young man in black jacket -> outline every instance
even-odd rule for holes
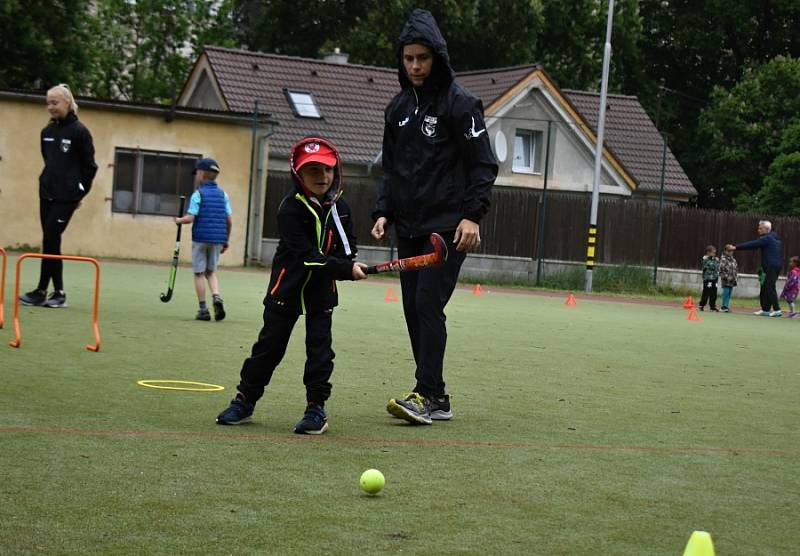
[[[94,149],[92,137],[88,129],[77,119],[77,105],[71,92],[66,85],[60,84],[47,91],[47,108],[52,120],[41,132],[41,151],[45,166],[39,178],[40,220],[43,233],[42,254],[61,255],[61,238],[73,214],[90,190],[97,168],[94,158]],[[19,297],[22,304],[52,307],[66,307],[66,297],[63,284],[63,262],[56,259],[42,259],[38,288]],[[46,294],[51,279],[54,290],[48,298]]]
[[[378,196],[372,235],[379,240],[384,239],[388,225],[395,225],[400,258],[430,252],[429,234],[436,232],[452,245],[445,267],[419,272],[401,273],[403,308],[416,366],[416,383],[411,394],[403,398],[390,400],[386,408],[392,415],[417,424],[431,424],[432,420],[449,420],[452,414],[443,376],[443,361],[447,338],[444,309],[452,294],[466,253],[480,246],[480,221],[489,209],[491,188],[496,178],[498,169],[487,135],[481,102],[455,81],[445,41],[431,13],[417,8],[406,23],[398,42],[400,92],[386,107],[382,157],[384,177]]]
[[[297,434],[322,434],[329,428],[324,406],[331,393],[332,387],[329,381],[334,368],[331,332],[333,308],[338,304],[336,280],[359,280],[367,277],[362,270],[366,265],[353,262],[357,252],[349,207],[342,198],[342,167],[338,152],[331,143],[320,138],[306,138],[297,143],[291,150],[290,168],[297,189],[281,201],[277,216],[280,240],[272,264],[271,276],[264,301],[263,326],[248,358],[243,363],[237,395],[215,421],[222,425],[235,425],[250,422],[256,402],[262,397],[275,369],[283,357],[294,326],[299,316],[305,313],[307,358],[303,378],[306,389],[307,406],[303,418],[294,426]]]

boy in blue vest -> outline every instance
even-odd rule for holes
[[[175,219],[176,224],[192,224],[192,261],[195,287],[199,303],[199,309],[195,320],[210,321],[211,317],[206,304],[205,280],[207,281],[212,294],[215,320],[220,321],[224,319],[226,314],[220,293],[216,271],[220,254],[227,250],[232,224],[232,212],[228,195],[215,183],[221,167],[212,158],[204,158],[197,161],[194,172],[195,176],[194,184],[197,188],[191,197],[187,214]]]
[[[273,259],[271,275],[264,301],[263,326],[248,358],[243,363],[236,395],[228,407],[217,416],[216,422],[221,425],[236,425],[250,422],[256,404],[263,395],[275,369],[283,358],[294,326],[301,315],[305,315],[306,343],[306,358],[303,377],[307,403],[303,417],[295,424],[294,433],[318,435],[327,432],[328,422],[324,407],[333,389],[330,380],[334,367],[334,352],[332,348],[332,313],[338,303],[337,280],[359,280],[367,278],[363,271],[366,265],[354,261],[357,251],[350,210],[342,195],[342,164],[338,151],[331,143],[321,138],[308,137],[298,142],[290,151],[290,168],[295,187],[282,201],[278,209],[277,220],[280,240]]]

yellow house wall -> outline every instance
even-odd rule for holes
[[[162,116],[86,106],[79,108],[78,116],[91,132],[94,140],[98,170],[92,189],[72,218],[62,240],[62,253],[98,257],[112,257],[159,261],[169,261],[174,245],[176,228],[170,217],[113,213],[111,205],[115,147],[123,147],[174,152],[197,153],[217,159],[222,169],[218,181],[229,196],[233,213],[233,225],[229,251],[220,258],[223,265],[241,265],[243,260],[250,164],[251,131],[248,126],[235,123],[177,119],[168,124]],[[49,122],[43,99],[40,105],[27,101],[0,99],[0,111],[3,121],[0,135],[0,246],[15,247],[27,245],[38,249],[41,244],[41,230],[39,220],[38,178],[43,166],[39,144],[40,130]],[[181,262],[191,262],[191,226],[183,226]]]

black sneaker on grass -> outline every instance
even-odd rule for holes
[[[217,416],[216,423],[222,425],[237,425],[250,422],[254,409],[254,404],[249,403],[244,398],[239,392],[226,409]]]
[[[306,434],[319,435],[325,433],[328,429],[327,417],[324,409],[314,403],[309,403],[306,409],[303,417],[295,426],[294,432],[298,434]]]
[[[449,395],[446,394],[440,397],[435,397],[430,400],[430,418],[433,420],[448,420],[452,419],[453,415],[451,408]]]
[[[225,318],[226,314],[224,308],[223,301],[221,297],[216,294],[213,298],[214,317],[216,321],[221,321]]]
[[[35,289],[27,293],[26,293],[19,297],[20,302],[24,305],[31,306],[44,306],[47,299],[45,290]]]
[[[56,291],[50,294],[50,295],[45,302],[44,306],[52,308],[62,308],[67,307],[66,297],[65,293]]]
[[[211,317],[210,312],[206,309],[199,309],[195,317],[195,320],[206,321],[210,321]]]
[[[393,416],[407,421],[413,424],[429,425],[433,422],[430,415],[431,401],[418,393],[414,392],[402,399],[390,399],[387,405],[387,411]]]

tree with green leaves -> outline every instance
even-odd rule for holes
[[[762,187],[757,196],[758,206],[762,211],[773,214],[800,216],[800,117],[797,117],[784,131],[779,148],[780,153],[772,162],[769,167]]]
[[[89,29],[85,22],[90,0],[56,0],[49,2],[24,2],[20,0],[1,0],[0,5],[0,59],[4,60],[0,66],[0,88],[43,89],[61,82],[68,83],[73,90],[80,92],[85,90],[83,78],[92,58]]]
[[[88,78],[90,90],[97,96],[142,101],[170,102],[180,91],[195,57],[206,43],[235,47],[231,1],[213,2],[200,2],[192,0],[95,0],[94,5],[94,17],[90,19],[93,32],[93,63]]]
[[[786,159],[777,160],[778,155],[785,155],[793,160],[796,126],[800,118],[800,59],[794,58],[778,57],[768,63],[747,72],[741,81],[729,89],[717,87],[712,94],[712,104],[701,115],[698,127],[698,142],[704,146],[701,154],[703,162],[696,185],[703,193],[707,206],[740,210],[760,209],[765,201],[758,196],[766,176],[770,174],[773,194],[768,197],[770,207],[777,208],[774,192],[792,184],[779,185],[777,182],[786,178]]]

